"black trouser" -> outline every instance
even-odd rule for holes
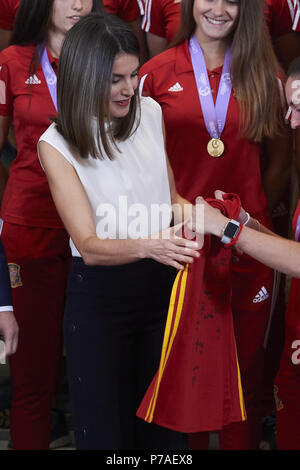
[[[73,258],[69,281],[64,325],[67,362],[76,445],[77,449],[186,449],[186,436],[145,422],[135,416],[139,404],[158,368],[162,342],[171,289],[176,273],[173,269],[150,260],[146,260],[122,266],[85,266],[81,258]]]

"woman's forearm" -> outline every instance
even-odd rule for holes
[[[260,262],[274,269],[290,275],[294,277],[300,278],[300,244],[294,241],[288,240],[278,236],[257,222],[256,219],[251,218],[247,222],[247,226],[244,225],[234,246],[243,252]],[[226,217],[217,209],[209,205],[203,198],[199,197],[196,203],[204,205],[204,233],[214,235],[220,239],[223,237],[224,230],[230,219]],[[191,224],[193,229],[200,233],[203,228],[201,224],[197,227],[197,223],[194,219]]]
[[[269,233],[259,232],[247,227],[244,227],[237,243],[237,247],[247,254],[264,264],[274,269],[298,278],[300,277],[300,244],[294,241],[288,240],[278,236],[270,235]]]
[[[171,266],[177,269],[184,269],[185,264],[192,263],[195,257],[199,257],[198,251],[200,246],[195,242],[174,236],[175,227],[169,228],[148,238],[117,240],[105,239],[107,240],[100,239],[96,236],[92,236],[84,239],[78,248],[86,265],[118,265],[130,263],[146,258],[151,259],[163,264]]]
[[[298,278],[300,277],[300,244],[294,241],[285,239],[275,234],[265,227],[259,224],[256,220],[251,218],[249,222],[249,226],[244,226],[237,241],[236,246],[245,253],[260,262],[274,269]],[[217,215],[216,220],[216,224],[213,229],[212,233],[221,238],[223,233],[223,229],[229,221],[227,217]]]
[[[100,239],[97,237],[91,237],[84,240],[79,250],[86,265],[118,265],[130,263],[137,261],[145,257],[145,251],[143,245],[143,240],[140,239],[136,240],[128,240],[130,239],[122,240]]]

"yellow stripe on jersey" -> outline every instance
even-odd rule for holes
[[[241,411],[242,421],[245,421],[247,418],[245,409],[245,405],[244,401],[242,385],[241,381],[241,377],[238,359],[237,353],[237,349],[235,347],[236,351],[236,355],[237,371],[238,387],[239,395],[239,399]]]

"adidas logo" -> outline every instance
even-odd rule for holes
[[[270,297],[265,287],[263,286],[253,300],[253,303],[257,303],[262,302]]]
[[[281,202],[273,211],[272,214],[272,218],[280,217],[288,214],[288,211],[286,207],[285,208],[285,204]]]
[[[179,92],[183,91],[183,87],[177,82],[177,83],[168,89],[168,91],[173,92]]]
[[[41,82],[35,74],[34,75],[29,77],[25,82],[25,84],[33,85],[36,84],[41,84]]]

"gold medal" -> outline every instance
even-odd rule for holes
[[[208,142],[207,149],[208,152],[212,157],[217,158],[221,156],[224,152],[225,149],[224,144],[221,139],[217,138],[213,138]]]

